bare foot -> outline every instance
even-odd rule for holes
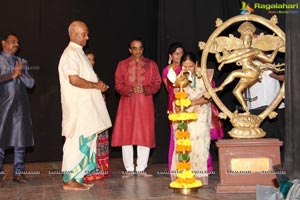
[[[134,172],[124,172],[126,173],[122,174],[122,179],[124,179],[129,178],[134,176]]]
[[[64,182],[63,185],[63,189],[66,190],[72,190],[79,191],[88,190],[91,188],[83,184],[81,184],[74,180],[72,180],[68,182]]]
[[[137,176],[141,177],[150,178],[148,177],[153,177],[153,175],[146,172],[137,172]]]
[[[90,188],[91,188],[95,185],[93,183],[85,182],[81,184]]]

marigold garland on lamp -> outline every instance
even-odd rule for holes
[[[170,188],[174,189],[177,192],[184,194],[188,194],[196,190],[202,186],[202,182],[196,179],[194,174],[191,170],[191,166],[189,153],[192,151],[191,141],[190,138],[190,134],[188,130],[188,126],[187,121],[192,120],[196,120],[198,116],[197,117],[197,113],[189,113],[184,110],[184,108],[189,107],[192,102],[187,98],[187,94],[181,89],[180,91],[175,93],[176,102],[175,100],[176,106],[180,107],[180,111],[176,113],[169,113],[169,120],[178,123],[176,135],[176,145],[175,149],[178,156],[178,162],[176,166],[177,172],[176,176],[176,180],[170,183]]]

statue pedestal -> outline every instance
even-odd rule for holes
[[[216,142],[218,148],[219,160],[219,169],[220,183],[217,184],[216,189],[216,193],[256,193],[256,185],[278,186],[277,183],[275,173],[272,167],[275,165],[280,164],[280,147],[283,143],[277,139],[223,139]]]

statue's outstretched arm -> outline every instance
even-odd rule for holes
[[[280,40],[280,42],[278,44],[276,49],[272,52],[271,56],[266,55],[262,50],[257,57],[263,61],[269,63],[273,63],[274,60],[279,51],[280,48],[284,47],[284,41]]]

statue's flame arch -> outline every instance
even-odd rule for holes
[[[236,116],[236,114],[232,112],[225,106],[216,93],[212,87],[210,81],[207,76],[207,58],[211,48],[214,44],[216,38],[225,30],[232,25],[236,23],[247,21],[251,22],[255,22],[263,25],[275,33],[279,37],[285,42],[285,34],[276,24],[272,18],[270,20],[263,17],[252,14],[244,14],[246,15],[241,15],[233,17],[218,25],[215,31],[211,34],[206,43],[203,49],[201,60],[201,72],[204,83],[208,91],[209,95],[222,112],[224,118],[229,117],[232,121]],[[271,117],[273,110],[277,107],[284,97],[284,81],[279,92],[270,105],[263,111],[257,116],[262,120],[269,116]],[[238,138],[244,138],[243,136],[235,136]],[[245,138],[252,138],[252,136],[246,136]],[[257,137],[262,137],[261,135]],[[259,123],[258,127],[261,124]],[[224,116],[225,113],[225,117]]]

